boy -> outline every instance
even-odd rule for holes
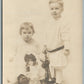
[[[50,66],[51,78],[54,79],[56,78],[56,84],[62,84],[63,80],[63,70],[67,63],[67,56],[68,56],[70,52],[69,47],[69,27],[67,27],[67,26],[64,22],[63,18],[62,17],[62,13],[64,9],[64,5],[62,0],[50,0],[49,2],[50,12],[53,18],[52,20],[49,20],[47,29],[48,27],[47,32],[47,52],[49,57],[50,63],[49,68]]]

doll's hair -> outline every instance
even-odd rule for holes
[[[49,3],[49,4],[54,3],[58,3],[62,6],[60,7],[64,7],[64,3],[63,0],[50,0]]]
[[[36,66],[36,57],[32,54],[26,54],[24,58],[24,59],[27,64],[29,61],[32,61],[34,66],[35,64]]]
[[[20,36],[22,33],[23,28],[24,29],[29,30],[27,29],[31,28],[34,35],[35,31],[32,23],[30,22],[25,22],[21,24],[20,29]]]

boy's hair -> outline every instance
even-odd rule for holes
[[[49,3],[49,4],[54,3],[59,3],[61,6],[62,8],[64,6],[63,3],[64,5],[63,0],[50,0]]]
[[[34,35],[35,31],[33,25],[31,22],[25,22],[21,24],[20,31],[20,36],[22,34],[22,30],[25,29],[29,30],[27,29],[30,28],[31,28],[33,32]]]
[[[33,65],[37,64],[36,63],[36,57],[32,54],[26,54],[24,58],[25,62],[29,63],[27,62],[32,61],[33,61]]]

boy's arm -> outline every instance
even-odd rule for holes
[[[62,30],[62,34],[61,32],[62,39],[64,43],[64,53],[67,57],[70,53],[70,27],[66,25],[66,27],[65,25],[63,29]]]

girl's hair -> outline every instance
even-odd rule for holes
[[[32,54],[26,54],[24,58],[24,59],[27,64],[29,61],[32,61],[34,66],[35,64],[36,66],[36,57]]]
[[[59,3],[61,6],[62,8],[64,5],[63,0],[50,0],[49,3],[49,4],[54,3]]]
[[[31,28],[34,35],[35,31],[33,25],[31,22],[25,22],[21,24],[20,29],[20,36],[22,34],[22,30],[25,29],[29,30],[27,29],[30,28]]]

